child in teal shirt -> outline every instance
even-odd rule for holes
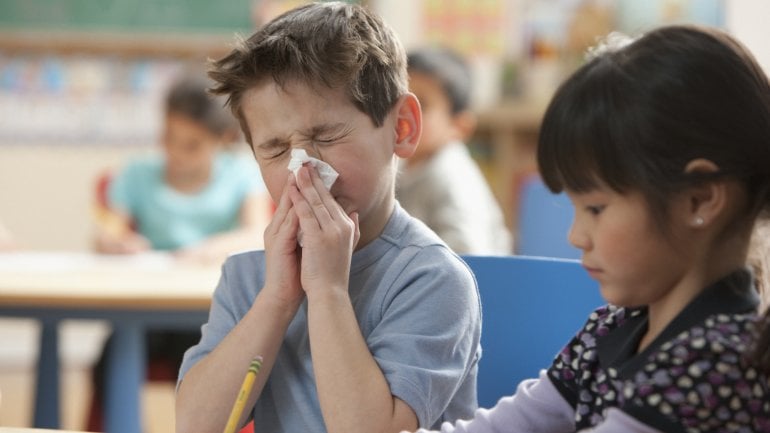
[[[243,158],[225,149],[240,136],[237,121],[223,106],[223,102],[207,94],[208,80],[192,75],[183,77],[173,84],[166,98],[166,114],[162,141],[163,154],[133,160],[110,181],[107,193],[107,205],[114,221],[119,219],[122,229],[102,225],[97,228],[96,250],[103,253],[129,254],[152,250],[170,251],[182,259],[219,264],[231,253],[243,250],[261,248],[263,244],[263,232],[270,215],[270,202],[258,168],[251,158]],[[167,366],[167,370],[175,373],[179,369],[184,351],[198,341],[201,332],[167,331],[152,331],[147,333],[147,352],[152,372],[153,364]],[[94,399],[87,426],[89,431],[101,431],[101,406],[106,349],[94,369]]]
[[[231,252],[262,247],[262,234],[269,218],[270,202],[256,164],[251,159],[241,158],[226,149],[239,137],[237,121],[222,106],[221,102],[206,93],[208,82],[202,77],[189,76],[181,79],[172,86],[166,99],[166,114],[162,142],[163,154],[134,160],[117,174],[109,184],[107,205],[115,218],[134,230],[120,230],[101,226],[97,227],[96,250],[105,253],[132,253],[150,250],[174,251],[179,256],[200,261],[219,263]]]

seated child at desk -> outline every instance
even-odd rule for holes
[[[96,248],[98,252],[128,254],[151,250],[166,250],[174,252],[179,258],[218,265],[232,252],[262,247],[263,233],[269,219],[270,202],[256,164],[251,160],[226,150],[240,135],[236,119],[224,108],[223,101],[208,94],[207,88],[211,83],[204,75],[185,74],[172,84],[165,101],[165,124],[162,139],[163,154],[132,161],[109,182],[108,211],[100,216],[108,222],[97,227]],[[198,341],[201,332],[151,331],[147,335],[150,370],[162,360],[169,364],[175,380],[184,351]],[[96,431],[100,428],[100,405],[103,392],[104,359],[106,350],[97,363],[94,374],[94,402],[88,423],[89,430]]]
[[[152,250],[173,251],[178,257],[216,264],[221,263],[228,254],[235,251],[262,247],[264,230],[270,215],[270,201],[254,162],[230,150],[240,135],[237,122],[223,106],[223,101],[207,94],[208,79],[187,73],[174,83],[167,94],[162,145],[163,154],[134,159],[109,181],[106,208],[99,211],[95,247],[98,252],[124,254]]]
[[[766,218],[770,205],[770,82],[748,51],[737,41],[719,30],[673,25],[653,30],[636,41],[614,36],[558,89],[544,116],[537,151],[539,168],[545,183],[553,191],[566,191],[576,210],[568,240],[582,251],[582,262],[610,304],[591,313],[585,325],[537,378],[521,382],[513,396],[501,398],[494,408],[477,411],[474,419],[441,426],[442,433],[564,432],[619,433],[770,432],[770,315],[760,315],[753,275],[747,266],[747,253],[755,223]]]
[[[437,426],[442,422],[470,416],[476,405],[476,382],[480,332],[480,304],[474,280],[467,266],[437,235],[399,206],[394,195],[397,162],[412,155],[421,133],[421,111],[416,97],[408,91],[405,51],[394,33],[379,17],[360,5],[342,2],[320,2],[298,7],[269,22],[212,67],[216,93],[227,95],[232,110],[238,116],[277,208],[265,236],[265,250],[229,256],[214,294],[208,323],[203,327],[201,341],[184,355],[176,401],[177,432],[222,432],[251,360],[260,355],[264,360],[238,425],[253,419],[255,431],[275,433],[362,431],[396,432],[402,429]],[[290,163],[305,157],[316,158],[289,172]],[[339,174],[335,179],[326,177],[330,167]],[[329,190],[322,176],[332,180]]]
[[[458,254],[511,254],[513,250],[510,232],[506,227],[502,211],[485,178],[463,141],[470,137],[476,125],[476,118],[470,108],[472,84],[470,66],[459,54],[446,48],[427,47],[408,53],[409,88],[419,99],[424,118],[423,132],[413,156],[402,161],[402,170],[397,179],[396,197],[407,212],[424,222]]]

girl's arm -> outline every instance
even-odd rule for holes
[[[637,433],[665,433],[662,431],[651,427],[645,424],[616,408],[610,408],[607,412],[607,416],[601,424],[591,429],[584,429],[578,433],[614,433],[618,432]]]
[[[444,423],[441,428],[440,433],[502,433],[514,431],[533,433],[562,433],[575,432],[574,410],[563,398],[554,386],[546,374],[546,370],[542,370],[538,379],[524,380],[518,387],[514,395],[502,398],[492,409],[478,409],[471,420],[464,420],[458,421],[454,424]],[[431,433],[426,430],[422,429],[416,433]]]

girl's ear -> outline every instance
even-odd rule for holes
[[[717,180],[706,182],[690,187],[687,191],[688,206],[685,212],[686,223],[693,227],[706,227],[721,217],[728,206],[729,193],[727,183],[717,179]],[[685,172],[689,174],[694,174],[699,173],[704,174],[715,173],[719,171],[719,167],[710,160],[699,158],[689,162],[685,168]]]
[[[419,102],[415,95],[411,93],[406,93],[397,104],[397,116],[395,124],[395,135],[396,139],[394,153],[401,158],[409,158],[415,151],[420,139],[422,128],[422,115]]]

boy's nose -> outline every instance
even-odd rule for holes
[[[292,145],[292,148],[303,149],[307,152],[308,156],[318,159],[322,161],[324,160],[317,146],[312,142],[307,143],[297,143]]]

